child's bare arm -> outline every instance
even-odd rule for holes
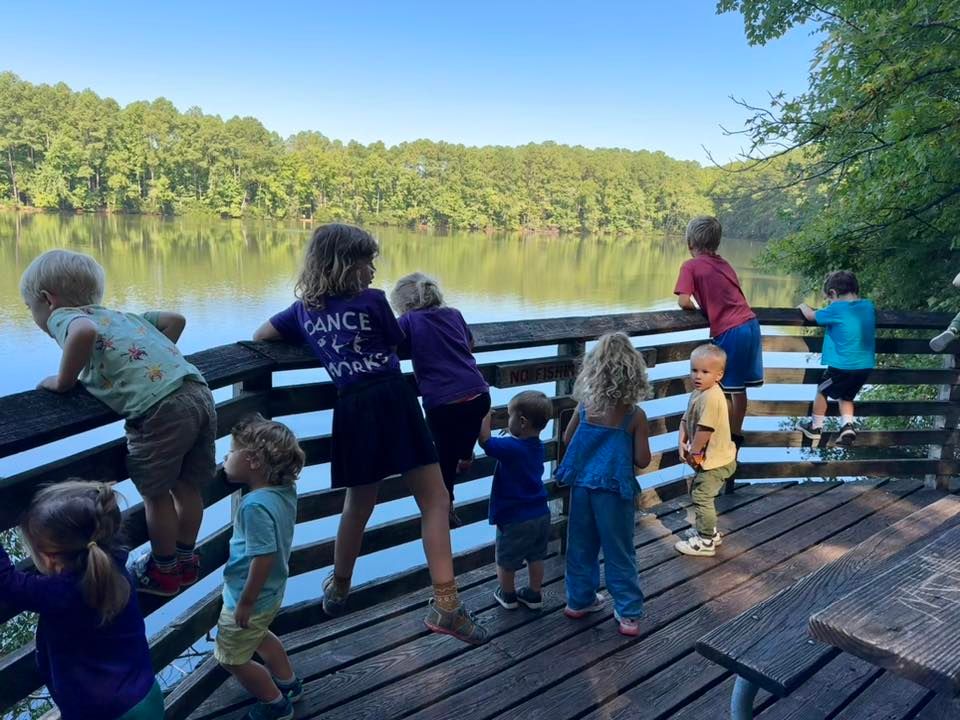
[[[186,319],[182,314],[171,312],[158,312],[154,314],[155,324],[158,330],[176,344],[179,340],[182,334],[186,324]]]
[[[680,293],[678,296],[678,306],[685,311],[695,311],[698,309],[692,299],[691,295],[686,293]]]
[[[815,310],[806,303],[801,303],[798,307],[801,313],[807,321],[814,322],[815,320]]]
[[[279,341],[283,339],[281,334],[269,320],[263,323],[255,332],[253,336],[253,341]]]
[[[680,462],[686,462],[687,453],[686,450],[686,445],[688,441],[686,427],[686,415],[684,414],[680,421],[678,440],[678,451]]]
[[[644,468],[648,466],[651,460],[651,455],[649,443],[649,433],[646,415],[642,409],[638,409],[633,424],[633,463],[635,467]]]
[[[276,553],[255,556],[251,561],[248,577],[234,612],[236,622],[241,627],[247,627],[251,616],[253,607],[271,571],[276,559]]]
[[[489,412],[484,418],[481,425],[478,441],[481,446],[484,446],[491,437],[492,431],[491,433],[492,414]]]
[[[563,438],[564,445],[569,446],[579,425],[580,407],[579,402],[574,411],[573,416],[567,425],[564,431]]]
[[[690,444],[689,461],[691,465],[698,466],[702,463],[706,448],[714,430],[698,425],[696,432]]]
[[[37,387],[60,393],[68,392],[76,385],[79,375],[87,364],[92,354],[97,337],[97,329],[93,322],[84,318],[78,318],[70,323],[66,340],[64,345],[58,374],[47,377]]]

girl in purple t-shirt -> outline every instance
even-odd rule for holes
[[[442,293],[435,279],[418,272],[399,279],[390,296],[391,305],[399,315],[399,324],[405,336],[399,352],[405,357],[410,357],[423,401],[428,425],[436,445],[441,472],[451,500],[450,527],[458,527],[462,524],[452,506],[456,474],[469,468],[482,421],[490,410],[489,388],[478,368],[472,353],[473,339],[468,326],[458,310],[444,305]]]
[[[254,340],[307,343],[326,368],[339,393],[333,410],[331,480],[333,488],[347,488],[334,550],[334,570],[323,583],[323,609],[331,616],[344,612],[366,525],[375,506],[380,482],[390,475],[401,474],[422,512],[422,536],[434,592],[425,624],[433,631],[448,634],[475,645],[484,642],[487,634],[460,603],[453,570],[448,516],[450,504],[432,442],[413,388],[401,374],[396,349],[404,337],[382,291],[370,289],[378,246],[373,236],[358,227],[333,223],[316,228],[309,242],[295,290],[297,301],[262,325],[254,335]]]

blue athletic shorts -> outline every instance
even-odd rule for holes
[[[728,393],[744,393],[747,387],[760,387],[763,383],[762,341],[759,321],[754,318],[719,335],[711,341],[726,352],[727,358],[724,376],[720,383],[721,388]]]

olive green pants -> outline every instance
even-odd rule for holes
[[[733,475],[737,466],[735,461],[726,465],[708,470],[702,470],[696,474],[693,480],[691,492],[691,498],[694,506],[696,519],[696,530],[702,537],[712,538],[716,531],[716,518],[715,499],[722,489],[727,479]]]

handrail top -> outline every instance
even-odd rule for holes
[[[706,328],[708,324],[702,314],[675,310],[647,312],[492,322],[471,325],[477,353],[593,340],[608,332],[622,331],[633,337]],[[78,386],[73,391],[59,396],[47,391],[32,390],[0,397],[0,458],[20,452],[119,420],[117,415]],[[188,359],[199,368],[212,388],[223,387],[271,372],[316,367],[320,364],[308,348],[280,343],[237,342],[208,349],[189,355]],[[877,311],[877,329],[939,329],[949,324],[950,316],[945,313],[886,311]],[[810,326],[795,308],[756,308],[756,313],[761,324],[785,326]]]

